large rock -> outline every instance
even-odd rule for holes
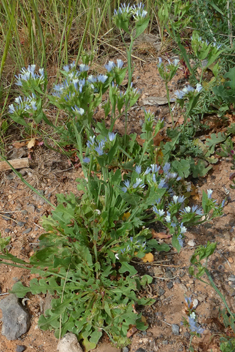
[[[75,335],[72,333],[68,333],[64,335],[64,336],[59,342],[57,346],[57,350],[60,352],[83,352],[83,351],[78,342],[76,335]]]
[[[28,331],[30,324],[30,317],[29,313],[25,310],[19,302],[17,297],[13,294],[11,294],[0,301],[0,308],[2,311],[3,316],[2,319],[3,324],[2,327],[2,334],[9,340],[15,340]]]

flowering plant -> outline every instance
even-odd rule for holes
[[[153,304],[152,299],[138,297],[136,293],[141,287],[152,282],[152,276],[136,276],[137,272],[131,261],[135,257],[140,259],[153,249],[159,251],[170,251],[170,244],[160,244],[153,236],[150,227],[162,225],[172,236],[172,246],[179,251],[183,246],[183,240],[189,226],[199,224],[222,214],[222,205],[217,205],[211,198],[211,190],[203,194],[202,207],[188,205],[188,198],[179,191],[185,183],[169,162],[156,164],[156,149],[154,145],[154,138],[163,126],[163,121],[158,121],[154,127],[154,117],[150,112],[146,112],[141,137],[144,141],[142,148],[137,142],[135,134],[121,136],[113,131],[117,113],[122,114],[125,108],[126,120],[128,110],[137,100],[139,95],[132,85],[131,51],[134,39],[142,33],[148,24],[148,17],[143,5],[133,6],[123,4],[114,15],[114,21],[121,31],[125,31],[131,35],[131,43],[128,52],[128,86],[125,92],[119,88],[127,71],[122,60],[110,61],[105,65],[107,72],[103,75],[89,75],[89,67],[86,62],[76,67],[74,63],[64,66],[62,72],[63,78],[59,84],[55,84],[52,90],[52,95],[47,92],[47,81],[41,68],[36,74],[34,65],[22,70],[17,79],[17,85],[21,87],[27,97],[17,99],[9,108],[11,116],[26,126],[28,117],[37,122],[40,116],[49,124],[43,111],[48,101],[58,109],[66,111],[67,117],[63,122],[67,128],[68,134],[77,151],[85,178],[78,179],[78,189],[83,194],[79,198],[73,194],[65,196],[61,194],[57,195],[57,206],[48,217],[43,219],[43,226],[46,232],[39,237],[40,245],[28,262],[12,256],[7,249],[8,239],[0,239],[1,259],[39,274],[41,279],[32,279],[28,288],[17,282],[12,289],[20,297],[24,297],[29,292],[36,294],[49,292],[56,295],[52,300],[52,306],[40,318],[38,324],[43,329],[54,329],[57,337],[61,337],[68,331],[77,334],[87,350],[95,348],[104,330],[115,345],[124,346],[129,343],[128,332],[131,326],[144,331],[148,326],[141,321],[141,315],[136,311],[135,306]],[[105,117],[110,115],[111,127],[107,129],[104,122],[97,123],[93,118],[94,111],[100,104],[103,108]],[[177,62],[173,62],[164,70],[160,64],[159,68],[168,83],[178,69]],[[102,103],[103,94],[108,92],[106,102]],[[64,127],[56,124],[57,131],[61,131]]]

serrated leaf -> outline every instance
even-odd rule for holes
[[[160,252],[162,251],[167,252],[171,249],[170,248],[168,244],[164,243],[160,244],[154,239],[147,241],[147,246],[151,248],[153,248]]]
[[[235,67],[231,68],[230,69],[224,76],[224,77],[229,79],[231,81],[229,81],[225,83],[225,86],[230,87],[234,92],[235,90]]]
[[[217,135],[213,133],[212,133],[210,137],[211,137],[206,140],[206,145],[210,148],[211,152],[214,152],[215,150],[215,146],[220,143],[225,141],[226,137],[224,134],[224,133],[219,132],[218,135]]]
[[[15,295],[19,298],[21,298],[25,297],[25,296],[29,291],[30,293],[30,289],[29,288],[24,286],[21,282],[18,282],[14,284],[12,289],[11,292],[12,293],[17,294]]]
[[[179,160],[175,160],[172,162],[172,166],[175,172],[177,172],[179,176],[183,178],[187,178],[190,174],[190,160],[188,159],[183,159]]]
[[[96,348],[96,343],[92,342],[89,341],[88,338],[84,338],[83,340],[83,344],[86,352],[92,350]]]
[[[123,273],[128,272],[131,274],[129,275],[135,275],[137,272],[137,270],[132,266],[126,262],[122,262],[121,264],[121,268],[119,269],[119,273]]]
[[[197,162],[197,164],[193,163],[191,163],[191,169],[193,173],[193,177],[195,178],[202,177],[206,176],[206,175],[212,167],[210,164],[208,167],[205,167],[206,162],[203,160],[199,159]]]

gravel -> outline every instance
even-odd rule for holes
[[[172,324],[172,333],[175,335],[179,335],[180,334],[179,330],[180,330],[179,326],[176,324]]]

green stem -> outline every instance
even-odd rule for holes
[[[172,128],[174,128],[174,123],[172,111],[170,103],[170,98],[169,89],[166,81],[165,84],[167,93],[167,97],[169,109],[171,117],[172,123]]]
[[[210,284],[214,289],[220,297],[225,305],[228,311],[232,318],[233,316],[234,318],[234,313],[232,313],[225,299],[225,298],[216,286],[212,278],[208,269],[205,269],[205,272],[210,282]]]

